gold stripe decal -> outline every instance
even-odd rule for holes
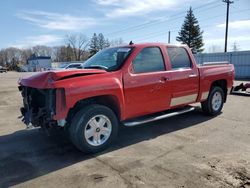
[[[197,94],[191,94],[193,95],[188,95],[180,97],[173,98],[172,97],[170,106],[174,106],[187,103],[191,102],[195,102],[197,97]]]
[[[206,100],[208,98],[209,92],[208,91],[206,92],[202,92],[201,100]]]

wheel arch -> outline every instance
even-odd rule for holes
[[[72,109],[71,107],[70,109],[67,116],[66,120],[68,123],[69,124],[76,113],[85,106],[93,104],[98,104],[106,106],[110,108],[116,115],[118,120],[122,119],[121,118],[121,115],[122,111],[120,106],[119,104],[119,100],[116,96],[112,95],[99,95],[101,96],[96,96],[88,98],[82,99],[75,103],[75,104]]]
[[[227,87],[227,80],[225,79],[221,79],[219,80],[213,81],[211,85],[210,90],[210,92],[212,88],[217,86],[218,87],[222,88],[222,89],[224,93],[224,97],[225,95],[224,100],[224,104],[226,102],[228,90],[227,92],[228,88]]]

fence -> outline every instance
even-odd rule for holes
[[[236,79],[250,79],[250,51],[238,51],[236,52],[218,53],[206,53],[196,54],[195,57],[196,61],[198,64],[202,64],[204,62],[224,61],[228,61],[233,64],[234,64],[236,75]]]

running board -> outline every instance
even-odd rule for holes
[[[151,122],[167,118],[175,116],[189,112],[193,111],[196,108],[194,107],[189,106],[184,108],[183,108],[177,111],[175,111],[159,115],[158,113],[158,115],[154,115],[149,117],[149,116],[138,118],[131,120],[123,122],[124,125],[130,127],[142,124]]]

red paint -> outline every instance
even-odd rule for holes
[[[103,70],[91,69],[57,71],[53,71],[38,73],[30,77],[21,80],[20,85],[37,88],[57,88],[64,89],[56,91],[56,114],[53,119],[57,120],[66,118],[69,111],[78,101],[97,96],[107,95],[112,97],[118,104],[121,116],[121,120],[124,120],[176,107],[170,105],[171,99],[177,97],[182,97],[188,95],[197,94],[198,96],[195,102],[200,102],[202,92],[209,91],[212,83],[217,80],[226,80],[227,84],[227,88],[231,88],[235,74],[233,65],[229,64],[204,66],[197,66],[190,50],[186,46],[181,46],[188,51],[192,64],[192,68],[180,70],[172,70],[166,50],[166,46],[172,46],[172,45],[153,43],[148,43],[144,44],[133,44],[134,49],[120,70],[112,72],[107,72]],[[166,71],[147,73],[133,74],[131,63],[136,56],[143,48],[152,46],[161,48],[166,67]],[[190,74],[198,76],[189,78]],[[185,103],[178,106],[186,105]],[[78,77],[70,77],[76,75]]]

